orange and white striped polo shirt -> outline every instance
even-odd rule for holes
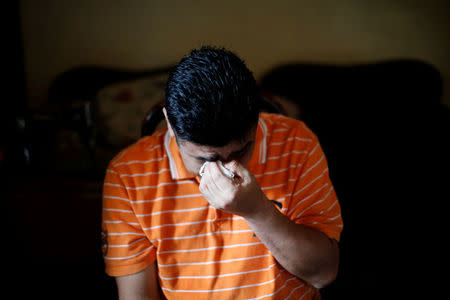
[[[103,221],[102,228],[105,235],[104,256],[107,274],[114,276],[126,275],[141,271],[157,260],[160,286],[167,298],[224,299],[272,298],[279,299],[312,299],[319,293],[315,288],[291,274],[279,265],[271,253],[252,231],[244,218],[214,209],[204,198],[199,190],[199,179],[185,169],[175,141],[164,128],[151,136],[143,138],[117,155],[111,162],[106,173],[103,195]],[[253,156],[247,167],[253,172],[266,196],[289,218],[297,223],[312,227],[338,241],[343,226],[339,204],[329,177],[326,159],[317,138],[302,122],[279,115],[262,113],[259,120]]]

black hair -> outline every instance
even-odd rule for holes
[[[166,85],[165,106],[169,122],[178,140],[187,141],[201,145],[220,147],[234,141],[240,141],[246,138],[249,132],[257,123],[259,114],[261,98],[257,85],[252,73],[241,59],[233,53],[223,48],[216,48],[209,46],[205,46],[200,49],[193,50],[176,65],[170,74]]]

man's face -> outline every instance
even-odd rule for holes
[[[256,125],[249,133],[247,137],[242,141],[234,141],[222,147],[215,147],[199,145],[191,142],[182,140],[178,142],[179,150],[185,166],[187,170],[194,174],[198,174],[201,167],[206,161],[215,161],[220,160],[225,163],[226,162],[235,160],[245,166],[248,164],[252,156],[255,144],[256,130]]]

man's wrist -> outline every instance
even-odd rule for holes
[[[261,198],[258,202],[257,201],[258,205],[255,205],[253,210],[248,214],[244,216],[245,219],[250,222],[255,223],[262,222],[260,221],[265,221],[273,215],[273,211],[271,210],[276,210],[275,206],[268,200],[264,193],[263,192]]]

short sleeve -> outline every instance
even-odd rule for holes
[[[121,276],[136,273],[144,269],[154,262],[156,257],[156,252],[155,248],[148,239],[141,226],[135,214],[132,203],[127,192],[126,187],[122,181],[119,172],[110,165],[106,172],[103,189],[102,231],[102,247],[105,264],[105,270],[108,275],[113,276]]]
[[[306,225],[324,233],[329,237],[339,241],[340,235],[343,228],[343,224],[340,207],[336,194],[329,176],[329,171],[327,161],[319,142],[316,136],[314,135],[306,154],[298,165],[296,172],[296,181],[291,196],[291,200],[288,207],[287,216],[296,223]]]

